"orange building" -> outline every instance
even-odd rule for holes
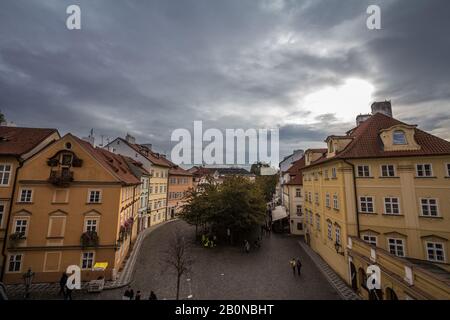
[[[78,265],[82,270],[82,282],[99,276],[93,269],[95,262],[107,262],[108,266],[104,274],[107,280],[115,278],[132,242],[136,238],[137,230],[136,218],[138,213],[141,181],[135,177],[123,157],[98,148],[68,133],[62,138],[52,143],[25,161],[17,176],[17,183],[12,199],[11,222],[7,231],[7,244],[6,248],[7,260],[4,277],[4,283],[23,283],[22,275],[30,268],[35,273],[34,282],[56,282],[69,265]]]
[[[172,163],[172,166],[169,170],[169,176],[168,199],[168,219],[174,218],[176,214],[180,211],[184,203],[184,199],[188,190],[193,188],[193,176],[191,173]]]
[[[26,128],[18,127],[10,127],[0,126],[0,247],[2,251],[0,258],[0,276],[4,268],[4,263],[6,256],[6,248],[5,243],[6,230],[10,222],[9,215],[11,211],[11,205],[13,197],[13,192],[16,181],[17,174],[25,161],[50,143],[60,138],[59,132],[55,129]]]

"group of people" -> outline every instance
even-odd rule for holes
[[[128,286],[123,295],[122,300],[142,300],[142,296],[140,291],[138,290],[135,296],[134,290],[129,286]],[[156,295],[152,290],[149,295],[148,300],[157,300],[157,296]]]
[[[297,273],[299,277],[301,274],[302,263],[301,262],[299,258],[295,259],[296,258],[292,258],[289,263],[293,271],[293,273],[294,277]]]

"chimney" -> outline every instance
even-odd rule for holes
[[[381,113],[392,118],[393,117],[392,110],[391,101],[386,101],[382,102],[374,102],[371,107],[372,111],[372,115],[374,115],[377,113]]]
[[[358,126],[363,122],[370,118],[371,114],[361,114],[356,117],[356,126]]]
[[[131,135],[128,132],[125,138],[125,139],[128,143],[135,144],[136,142],[136,141],[135,137]]]

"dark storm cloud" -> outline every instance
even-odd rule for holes
[[[370,82],[376,88],[375,99],[392,99],[396,114],[427,129],[449,138],[449,104],[450,45],[448,35],[450,2],[443,0],[419,1],[375,1],[382,9],[382,31],[370,31],[365,28],[366,7],[374,1],[347,0],[329,0],[193,1],[115,1],[5,0],[0,2],[0,108],[10,120],[25,126],[58,127],[62,133],[70,131],[78,135],[86,135],[90,128],[110,138],[130,132],[142,142],[150,142],[166,153],[171,149],[170,134],[176,128],[192,128],[193,120],[203,120],[205,128],[243,128],[280,127],[281,158],[296,147],[320,146],[328,134],[342,134],[354,124],[341,122],[333,113],[316,116],[313,123],[301,124],[311,113],[299,103],[305,96],[328,85],[339,85],[349,78],[359,78]],[[65,8],[72,3],[80,4],[82,11],[82,31],[68,31],[65,27]],[[434,111],[427,115],[420,111],[430,103]],[[368,106],[362,106],[355,114],[368,112]]]

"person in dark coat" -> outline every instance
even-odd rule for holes
[[[157,296],[156,295],[152,290],[149,297],[149,300],[157,300]]]
[[[60,283],[60,288],[59,295],[63,295],[65,298],[65,288],[67,283],[68,277],[66,273],[64,272],[61,277],[60,280],[59,285]]]
[[[300,277],[301,274],[301,270],[302,264],[299,258],[297,258],[296,264],[297,272]]]
[[[137,291],[135,298],[135,300],[141,300],[141,292],[139,291]]]

